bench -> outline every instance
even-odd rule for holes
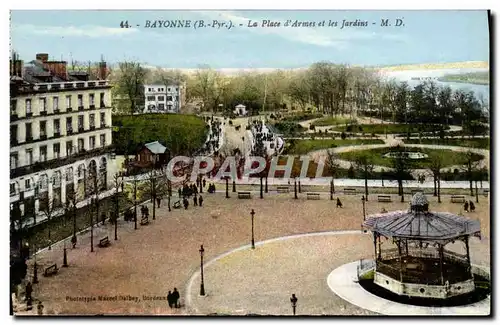
[[[145,216],[141,218],[141,222],[140,223],[141,225],[145,225],[149,224],[149,221],[148,217]]]
[[[241,199],[251,199],[251,193],[249,192],[238,192],[238,198]]]
[[[392,202],[392,200],[390,195],[378,195],[378,202]]]
[[[463,195],[452,195],[451,198],[451,202],[454,203],[465,203],[465,196]]]
[[[308,192],[310,193],[306,193],[307,199],[310,200],[320,200],[320,194],[318,193],[312,193]]]
[[[343,189],[344,194],[351,195],[355,195],[356,193],[356,189],[352,188],[344,188],[344,191]]]
[[[99,241],[98,247],[99,246],[100,247],[106,247],[110,245],[110,242],[108,236],[107,236],[103,238]]]
[[[483,189],[483,195],[486,197],[488,197],[489,193],[489,189]]]
[[[57,274],[58,271],[57,264],[53,264],[44,270],[44,276],[48,277],[49,276],[56,274]]]
[[[289,193],[290,191],[289,187],[287,186],[278,186],[277,188],[277,192],[280,193]]]

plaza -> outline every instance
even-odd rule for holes
[[[39,276],[40,282],[35,287],[33,297],[43,302],[46,314],[71,315],[80,314],[89,315],[104,314],[183,315],[218,314],[241,315],[250,314],[291,315],[289,298],[293,292],[299,298],[297,315],[372,315],[377,314],[345,301],[330,290],[326,278],[335,269],[345,264],[372,257],[372,237],[361,231],[363,216],[359,195],[334,195],[342,200],[344,208],[335,208],[335,200],[331,201],[326,193],[317,201],[306,200],[304,194],[299,194],[299,199],[293,200],[293,193],[277,194],[272,191],[262,199],[239,200],[234,192],[228,200],[220,190],[214,194],[204,194],[204,206],[168,211],[165,201],[157,211],[157,219],[135,231],[133,224],[119,220],[118,241],[111,240],[111,246],[90,251],[90,239],[88,234],[81,235],[76,249],[68,249],[68,266],[52,277]],[[471,264],[489,267],[489,206],[487,198],[482,198],[475,211],[464,216],[480,221],[483,238],[470,240]],[[54,263],[62,264],[63,243],[56,243],[50,250],[45,250],[36,255],[40,271]],[[390,210],[408,209],[408,202],[379,203],[373,200],[366,203],[366,215],[378,213],[383,209]],[[443,196],[443,203],[438,204],[436,197],[428,196],[431,210],[461,213],[461,204],[450,203],[449,196]],[[170,308],[165,300],[160,299],[176,286],[181,294],[181,309]],[[198,249],[204,244],[204,275],[206,296],[200,298],[200,256]],[[94,229],[94,238],[112,237],[113,227],[107,223]],[[255,250],[251,249],[251,221],[250,212],[255,209]],[[28,279],[32,277],[33,261],[33,257],[29,261]]]

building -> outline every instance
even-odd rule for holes
[[[24,216],[31,216],[33,212],[38,215],[43,213],[47,206],[63,206],[68,196],[75,193],[77,202],[96,193],[93,185],[98,185],[98,191],[104,191],[112,182],[113,164],[109,164],[112,140],[110,84],[104,79],[106,66],[103,61],[100,66],[102,74],[98,80],[89,80],[87,72],[68,72],[66,61],[48,61],[48,54],[37,54],[36,59],[25,66],[15,57],[11,60],[10,83],[10,202],[20,208]]]
[[[179,113],[183,106],[185,95],[185,86],[180,83],[173,83],[170,85],[158,84],[148,85],[144,85],[145,103],[145,113]]]
[[[247,111],[246,106],[242,104],[240,104],[234,107],[233,113],[236,115],[242,116],[246,116],[248,112]]]
[[[149,168],[153,167],[158,168],[168,163],[168,158],[169,154],[167,148],[157,141],[152,142],[144,144],[137,154],[136,157],[136,166],[140,166],[144,168]]]

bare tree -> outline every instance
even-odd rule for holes
[[[440,191],[441,171],[442,167],[443,169],[444,160],[444,156],[442,153],[438,152],[430,157],[430,163],[429,168],[433,176],[434,182],[434,196],[438,196],[438,202],[441,203]]]
[[[128,101],[128,109],[131,115],[135,113],[139,104],[143,102],[144,98],[144,81],[148,71],[142,67],[139,62],[127,61],[119,63],[119,73],[116,77],[114,89],[114,96],[121,97]]]
[[[403,182],[410,173],[412,169],[412,165],[410,159],[406,155],[404,151],[398,145],[394,151],[395,156],[392,160],[392,164],[398,184],[398,193],[401,197],[401,202],[404,202],[404,195]]]
[[[110,215],[110,219],[111,221],[114,225],[114,239],[118,241],[117,234],[117,223],[119,217],[120,207],[119,208],[120,203],[120,199],[122,194],[120,190],[122,189],[123,183],[123,176],[118,175],[120,174],[115,174],[113,177],[115,191],[113,195],[113,202],[114,207],[113,211]]]
[[[333,199],[333,194],[335,193],[335,189],[334,180],[339,168],[338,158],[337,154],[330,150],[329,152],[327,149],[327,153],[326,166],[331,175],[331,186],[330,197],[332,201]]]
[[[473,187],[473,182],[476,178],[477,170],[478,172],[479,161],[475,160],[476,156],[473,152],[469,150],[465,153],[463,166],[462,168],[465,172],[469,181],[470,187],[470,196],[474,196]]]
[[[56,210],[57,212],[58,207],[58,203],[55,198],[49,199],[47,196],[40,205],[42,213],[44,214],[47,219],[48,239],[48,244],[49,242],[48,248],[50,251],[52,242],[51,239],[51,225],[52,217],[54,217]]]
[[[362,154],[356,158],[354,163],[355,167],[362,175],[365,181],[365,198],[367,202],[368,200],[368,177],[372,174],[374,167],[373,161],[371,157],[367,154]]]

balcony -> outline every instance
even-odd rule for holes
[[[104,102],[101,102],[100,104],[100,108],[105,108],[106,107]]]
[[[40,140],[46,140],[47,138],[47,134],[40,134]]]
[[[18,120],[19,118],[17,114],[18,113],[11,113],[10,117],[10,121],[13,122]]]
[[[72,112],[72,107],[67,107],[67,112]]]
[[[91,125],[90,128],[91,131],[95,130],[95,128],[96,130],[95,125]]]
[[[84,106],[78,106],[78,111],[83,111],[84,110]]]
[[[29,174],[38,172],[49,169],[52,169],[71,164],[79,160],[81,160],[108,153],[112,152],[113,146],[108,146],[106,147],[98,148],[98,149],[79,152],[67,157],[54,159],[43,162],[36,162],[32,165],[15,168],[10,171],[10,177],[13,178],[20,177]]]
[[[47,115],[47,111],[45,110],[41,111],[40,112],[40,116],[46,116]]]
[[[84,132],[84,127],[82,126],[80,127],[79,125],[78,130],[79,134],[80,133]]]
[[[95,105],[94,104],[90,104],[92,105],[89,105],[90,110],[91,109],[95,109]]]
[[[72,135],[73,133],[73,129],[71,128],[67,128],[67,135]]]
[[[54,136],[52,137],[56,138],[61,136],[60,131],[61,130],[58,130],[54,132]]]
[[[57,108],[53,110],[54,115],[55,114],[57,114],[61,111]]]
[[[101,123],[100,126],[101,129],[106,128],[106,124],[105,123]]]
[[[33,136],[31,135],[27,135],[26,138],[25,142],[28,143],[33,142]]]
[[[26,112],[26,117],[28,118],[33,116],[33,113],[31,112]]]
[[[18,141],[16,138],[11,138],[10,141],[10,146],[12,147],[18,145],[19,142]]]

